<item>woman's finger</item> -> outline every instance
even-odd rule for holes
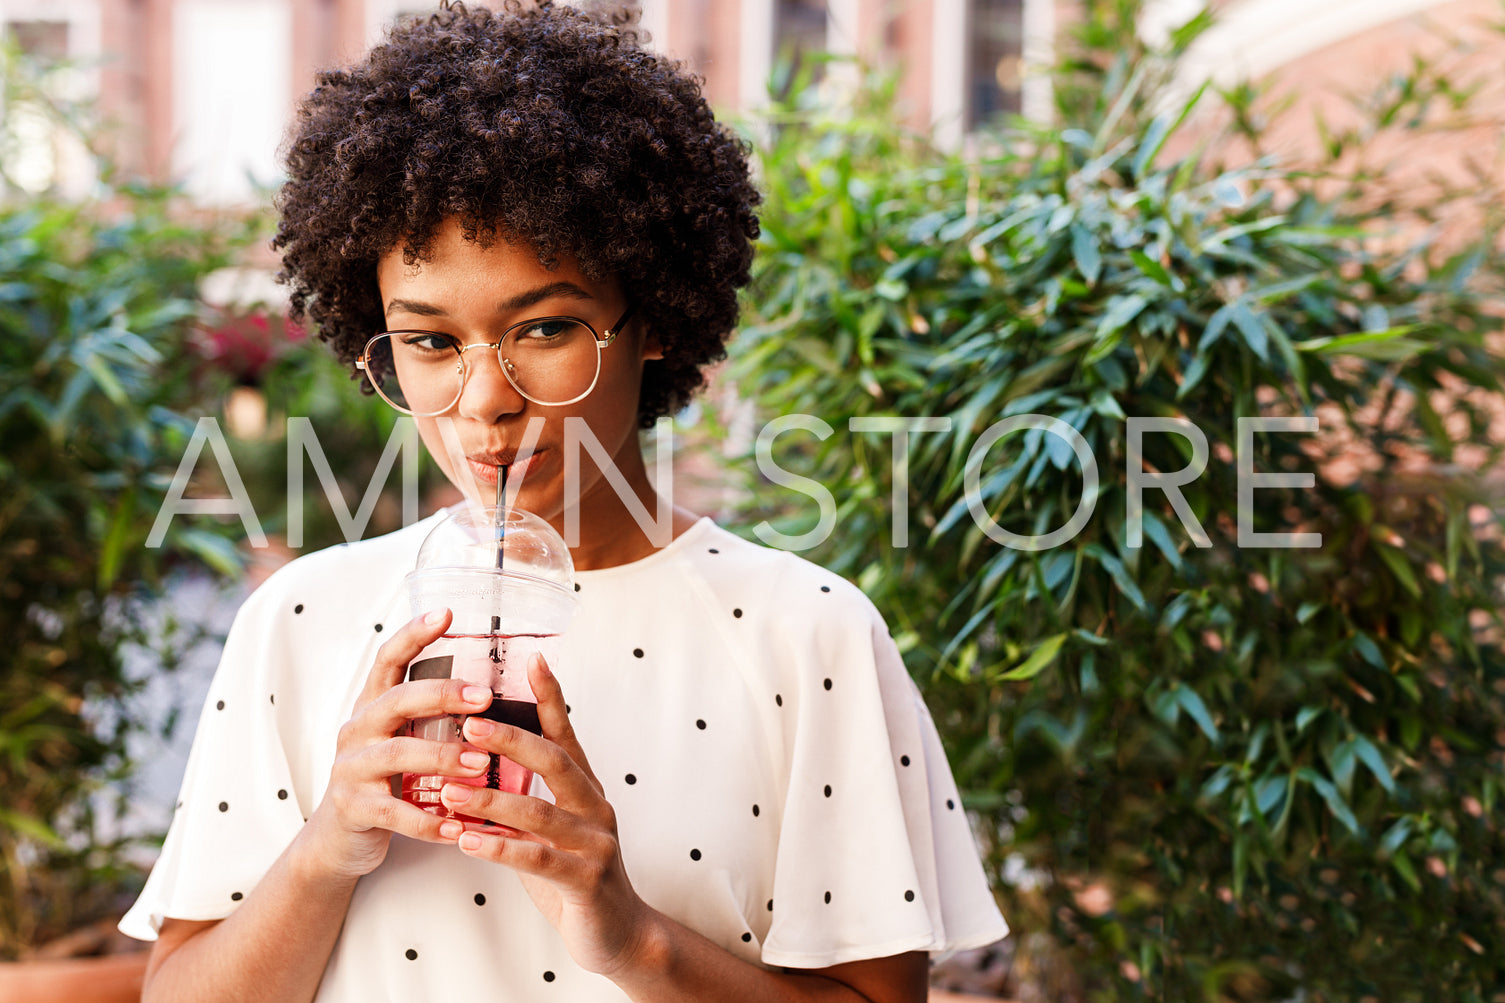
[[[535,653],[529,660],[528,671],[529,682],[538,700],[538,713],[543,736],[561,746],[600,793],[604,793],[604,788],[596,777],[579,742],[568,714],[568,708],[560,686],[542,654]]]
[[[581,818],[602,831],[615,833],[617,822],[614,809],[605,796],[598,781],[587,772],[588,765],[582,766],[583,755],[575,742],[576,753],[573,757],[564,747],[551,740],[509,725],[501,724],[477,717],[470,717],[465,724],[464,736],[478,747],[507,758],[540,776],[551,791],[558,806],[574,817]]]
[[[445,806],[455,811],[517,830],[525,838],[537,838],[561,849],[570,850],[591,849],[599,838],[599,832],[581,817],[537,797],[457,783],[446,783],[440,792]]]
[[[380,696],[405,678],[408,665],[423,649],[441,636],[450,623],[450,610],[442,609],[429,612],[408,622],[380,647],[363,689],[355,704],[357,711]]]
[[[345,827],[354,832],[377,829],[429,842],[454,844],[463,828],[456,824],[446,825],[451,821],[428,812],[373,787],[344,799],[336,805]]]
[[[358,711],[352,721],[352,726],[373,739],[392,735],[409,721],[439,715],[471,715],[484,710],[492,702],[493,694],[490,688],[460,678],[419,680],[396,684]]]
[[[471,830],[459,836],[457,841],[461,850],[471,856],[508,866],[517,871],[537,876],[567,886],[581,886],[589,880],[591,872],[589,863],[579,855],[539,842],[498,833],[488,833]]]
[[[355,782],[382,780],[399,774],[415,774],[461,778],[475,778],[484,775],[491,762],[490,755],[476,747],[457,742],[438,742],[398,735],[363,747],[342,761]]]
[[[596,810],[596,806],[606,804],[598,784],[587,774],[564,748],[552,741],[513,726],[490,721],[484,718],[472,716],[464,723],[463,736],[479,748],[507,758],[540,776],[554,795],[557,803],[569,810],[596,817],[605,813]]]

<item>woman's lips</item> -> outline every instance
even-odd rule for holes
[[[468,463],[476,479],[488,485],[494,485],[499,478],[499,468],[496,463],[467,456]],[[538,466],[542,461],[541,451],[535,451],[526,458],[515,460],[509,465],[508,477],[509,483],[513,483]]]

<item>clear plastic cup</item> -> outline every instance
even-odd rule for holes
[[[520,509],[509,509],[500,527],[495,520],[496,510],[462,504],[451,508],[421,546],[415,569],[404,580],[414,616],[447,607],[453,618],[444,635],[425,648],[409,665],[407,679],[456,678],[491,688],[492,703],[476,715],[541,734],[536,699],[526,676],[531,655],[541,653],[552,668],[558,665],[561,636],[576,609],[573,565],[563,539],[538,516]],[[454,778],[435,775],[403,774],[401,798],[431,813],[473,825],[491,824],[445,807],[439,796],[445,782],[462,783],[516,793],[528,793],[534,774],[506,757],[494,756],[482,777]],[[442,715],[410,721],[408,734],[427,740],[461,742],[465,715]]]

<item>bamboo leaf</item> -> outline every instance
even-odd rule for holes
[[[1394,780],[1391,775],[1378,748],[1366,736],[1355,734],[1351,739],[1356,754],[1387,792],[1393,795],[1396,791]]]
[[[1414,598],[1421,598],[1421,588],[1403,552],[1377,539],[1374,544],[1374,549],[1403,589]]]
[[[1141,313],[1147,304],[1147,300],[1139,294],[1131,294],[1123,296],[1116,296],[1110,301],[1106,310],[1097,327],[1094,338],[1099,341],[1122,329]]]
[[[1203,700],[1191,687],[1184,684],[1176,690],[1178,702],[1213,744],[1217,745],[1221,743],[1221,737]]]
[[[997,676],[1000,681],[1021,681],[1033,678],[1053,663],[1068,635],[1063,633],[1046,638],[1040,642],[1026,659],[1016,667]]]
[[[1141,591],[1120,560],[1110,554],[1097,544],[1089,544],[1083,551],[1098,562],[1110,575],[1119,592],[1133,604],[1141,613],[1149,613],[1149,607]]]
[[[1073,257],[1077,268],[1089,285],[1095,285],[1102,272],[1102,260],[1095,237],[1085,226],[1073,225],[1071,229],[1071,244]]]
[[[1421,883],[1414,867],[1407,854],[1402,851],[1397,851],[1389,858],[1392,866],[1412,890],[1417,892],[1421,891]]]
[[[1269,362],[1268,334],[1262,322],[1253,312],[1243,299],[1231,305],[1230,318],[1243,336],[1247,345],[1264,361]]]
[[[1311,784],[1327,805],[1333,816],[1356,836],[1362,834],[1362,829],[1348,804],[1333,783],[1309,767],[1303,767],[1297,770],[1297,776]]]
[[[1399,361],[1411,358],[1430,347],[1426,342],[1409,336],[1425,329],[1421,325],[1404,325],[1388,329],[1341,336],[1331,336],[1305,340],[1294,345],[1298,351],[1328,355],[1344,355],[1381,361]]]
[[[1129,253],[1131,258],[1142,273],[1156,282],[1169,288],[1174,288],[1179,284],[1174,282],[1169,272],[1158,262],[1139,249],[1131,249]]]

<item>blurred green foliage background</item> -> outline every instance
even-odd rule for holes
[[[349,385],[348,373],[262,303],[206,303],[204,280],[255,255],[270,233],[269,210],[213,211],[192,204],[175,188],[140,183],[95,153],[97,183],[85,199],[28,191],[8,179],[0,206],[0,634],[7,648],[0,670],[0,960],[13,959],[86,923],[121,912],[139,886],[142,835],[119,826],[134,792],[132,749],[151,745],[178,715],[134,704],[147,684],[133,658],[171,673],[203,637],[203,610],[174,608],[171,587],[188,576],[239,578],[270,555],[247,547],[239,517],[174,517],[159,547],[145,546],[201,415],[216,418],[264,529],[275,541],[288,527],[286,417],[308,417],[351,511],[357,508],[396,422],[395,412]],[[56,100],[47,79],[61,67],[36,64],[10,48],[0,51],[0,124],[38,115],[93,149],[104,133],[86,104]],[[317,548],[344,540],[339,520],[310,461],[303,457],[304,547]],[[226,471],[205,447],[186,491],[189,498],[227,496]],[[366,529],[374,535],[401,525],[400,478],[394,474]],[[226,413],[228,404],[250,400],[253,419]],[[441,479],[430,467],[420,474],[424,486]]]
[[[1440,197],[1477,202],[1476,231],[1457,242],[1375,208],[1373,179],[1337,170],[1349,135],[1330,148],[1330,170],[1293,171],[1268,162],[1227,164],[1183,135],[1192,104],[1165,106],[1162,88],[1174,63],[1142,50],[1129,4],[1094,4],[1057,86],[1063,128],[1020,123],[953,154],[903,132],[881,79],[837,107],[798,87],[773,120],[762,158],[768,202],[757,275],[732,377],[763,419],[794,413],[815,415],[829,427],[765,441],[780,465],[831,490],[838,509],[834,532],[807,555],[857,580],[888,618],[938,720],[1017,940],[1014,989],[1047,1000],[1505,1000],[1505,648],[1500,497],[1487,489],[1505,446],[1489,429],[1504,413],[1498,191],[1461,188]],[[1099,482],[1091,518],[1070,540],[1037,551],[999,545],[981,523],[1029,537],[1062,527],[1084,501],[1083,469],[1065,439],[1032,429],[973,452],[995,421],[1022,414],[1046,414],[1076,431],[1095,457]],[[1184,486],[1184,514],[1158,489],[1142,493],[1142,539],[1131,538],[1129,468],[1172,473],[1194,466],[1194,434],[1153,431],[1131,440],[1131,419],[1171,419],[1205,436],[1205,470]],[[813,499],[749,477],[745,519],[798,537],[815,523]],[[1313,550],[1240,544],[1240,460],[1249,472],[1313,475],[1311,487],[1261,488],[1247,504],[1252,532],[1321,533]],[[1368,127],[1420,128],[1429,101],[1450,85],[1421,62]],[[949,419],[949,428],[912,434],[905,477],[896,476],[893,435],[858,431],[850,423],[891,416]],[[1319,432],[1237,432],[1244,418],[1318,418]],[[1238,137],[1257,147],[1263,123],[1240,113]],[[891,545],[896,520],[910,545]]]

